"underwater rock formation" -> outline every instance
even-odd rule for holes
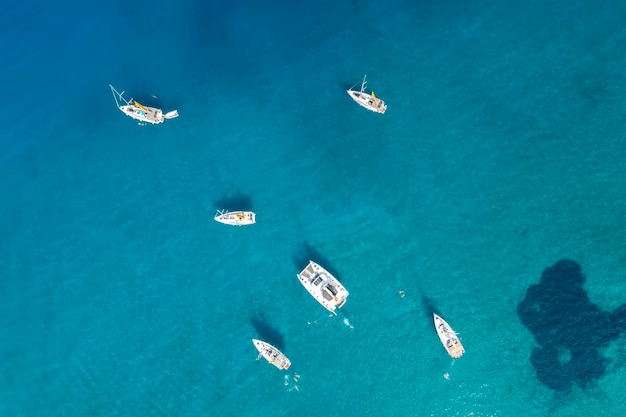
[[[574,383],[584,388],[604,375],[610,361],[600,353],[599,349],[608,346],[611,341],[617,339],[626,326],[626,305],[622,305],[613,312],[604,311],[591,302],[583,287],[585,280],[579,264],[570,260],[561,260],[543,271],[540,283],[529,287],[523,301],[518,305],[517,312],[522,323],[534,336],[539,346],[533,350],[530,360],[536,370],[538,380],[549,388],[558,391],[568,390]]]

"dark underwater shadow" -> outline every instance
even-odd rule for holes
[[[530,286],[523,301],[517,306],[517,313],[522,323],[533,335],[539,346],[533,350],[530,360],[536,371],[537,379],[543,384],[554,391],[568,391],[574,383],[585,389],[592,387],[595,382],[605,374],[610,361],[600,353],[599,349],[604,348],[623,331],[626,320],[626,306],[621,306],[613,312],[603,311],[596,305],[592,303],[583,288],[585,280],[579,264],[570,260],[561,260],[543,271],[540,283]]]
[[[263,313],[259,311],[257,317],[251,317],[250,322],[256,331],[260,339],[271,344],[280,350],[283,350],[285,346],[285,342],[282,334],[268,323]]]
[[[317,250],[312,246],[305,241],[302,246],[302,249],[292,256],[293,262],[297,269],[298,273],[306,267],[309,261],[312,261],[320,265],[338,279],[340,280],[339,276],[337,272],[331,262]]]
[[[243,194],[235,194],[235,195],[224,197],[213,202],[214,208],[218,210],[239,211],[239,210],[246,211],[252,211],[253,206],[251,197],[247,195]]]
[[[423,294],[421,298],[422,304],[422,311],[424,315],[428,320],[432,322],[433,318],[433,313],[436,313],[438,315],[443,317],[443,316],[433,302],[428,296],[424,295]]]

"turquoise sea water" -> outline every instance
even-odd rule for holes
[[[626,374],[624,314],[626,262],[622,241],[626,222],[624,126],[626,122],[626,5],[590,1],[394,2],[252,2],[116,2],[106,6],[82,2],[9,4],[0,17],[4,95],[0,123],[0,416],[525,416],[620,415],[626,412],[622,387]],[[351,294],[338,316],[332,318],[299,284],[295,275],[311,258],[335,273]],[[158,126],[139,126],[115,108],[108,83],[146,104],[179,110],[180,117]],[[359,107],[343,92],[366,73],[371,87],[390,107],[382,117]],[[431,311],[438,311],[459,333],[467,352],[460,360],[449,359],[433,329]],[[293,362],[287,373],[259,360],[250,339],[260,337],[276,344]],[[216,209],[254,209],[258,224],[242,228],[227,227],[211,220]]]

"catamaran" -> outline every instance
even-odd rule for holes
[[[177,110],[173,110],[163,114],[162,110],[154,107],[145,106],[133,99],[127,100],[123,97],[124,91],[121,93],[115,90],[113,86],[109,84],[117,106],[123,113],[132,118],[139,121],[139,124],[145,123],[158,124],[163,123],[165,119],[172,119],[178,117],[179,115]]]
[[[238,211],[230,212],[226,210],[218,210],[214,218],[217,221],[221,223],[230,225],[239,226],[254,224],[256,221],[256,216],[254,212],[250,211]]]
[[[253,344],[259,352],[257,360],[263,357],[271,364],[281,370],[286,370],[290,367],[291,363],[290,361],[282,352],[272,345],[266,342],[256,339],[252,339]]]
[[[433,312],[434,324],[436,329],[439,337],[443,345],[449,354],[453,358],[460,358],[465,351],[455,331],[450,327],[446,321],[439,316]]]
[[[341,308],[345,303],[349,293],[337,279],[325,269],[313,261],[309,261],[309,263],[297,276],[301,283],[314,298],[328,310],[334,314],[336,308]]]
[[[361,106],[367,109],[377,113],[384,114],[387,108],[387,106],[384,101],[376,97],[373,90],[371,94],[365,92],[366,87],[366,75],[364,75],[361,85],[360,90],[353,90],[353,86],[346,90],[350,97]]]

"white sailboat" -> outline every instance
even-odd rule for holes
[[[226,210],[218,210],[213,219],[219,222],[225,224],[237,226],[250,225],[256,223],[256,216],[254,212],[250,211],[236,211],[230,212]]]
[[[387,106],[384,101],[375,96],[374,91],[370,94],[366,92],[366,75],[364,75],[361,85],[360,90],[353,90],[354,86],[346,90],[350,97],[361,106],[367,109],[377,113],[384,114],[387,108]]]
[[[287,370],[291,365],[290,361],[282,352],[272,345],[266,342],[256,339],[252,339],[252,341],[259,353],[258,359],[263,356],[268,362],[276,367],[281,370]]]
[[[173,110],[163,114],[162,110],[157,108],[142,105],[133,99],[127,100],[123,97],[124,91],[121,93],[115,90],[113,86],[109,84],[117,106],[124,114],[134,119],[139,121],[140,124],[144,123],[157,124],[163,123],[167,119],[172,119],[178,117],[179,115],[177,110]]]
[[[441,342],[449,354],[453,358],[460,358],[465,351],[463,346],[460,341],[455,331],[449,326],[447,322],[438,315],[433,312],[434,324]]]

